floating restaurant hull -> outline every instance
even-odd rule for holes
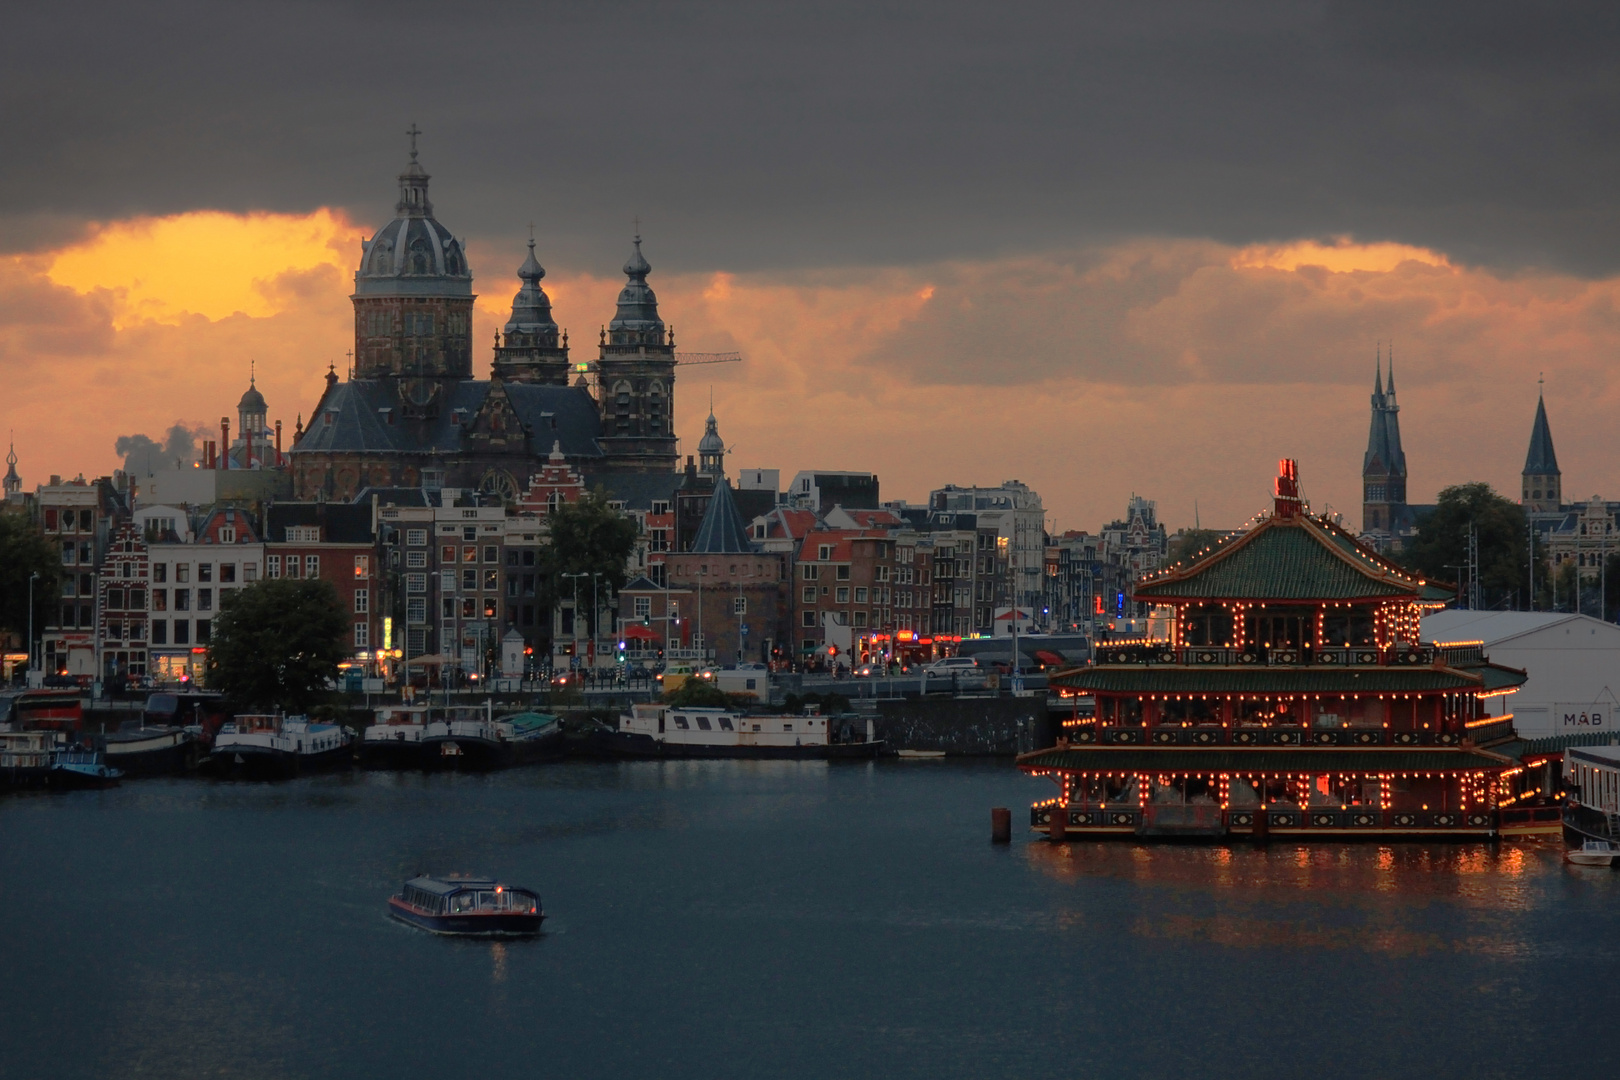
[[[1103,643],[1093,664],[1051,677],[1062,695],[1095,703],[1091,715],[1066,720],[1058,745],[1019,757],[1021,770],[1056,780],[1060,795],[1031,807],[1031,827],[1049,836],[1218,837],[1256,835],[1325,838],[1494,835],[1522,767],[1499,749],[1514,742],[1511,716],[1486,716],[1485,702],[1523,684],[1524,673],[1489,663],[1476,643],[1422,644],[1417,635],[1421,611],[1442,601],[1434,589],[1366,547],[1331,521],[1306,514],[1291,461],[1283,463],[1274,511],[1254,528],[1135,586],[1136,599],[1171,609],[1169,640]]]

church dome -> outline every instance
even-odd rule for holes
[[[724,441],[718,433],[716,418],[711,411],[706,421],[705,432],[698,444],[698,453],[703,456],[718,455],[724,453]]]
[[[267,403],[261,392],[256,389],[256,381],[250,381],[250,386],[240,399],[237,407],[238,413],[267,413]]]
[[[355,275],[356,293],[370,295],[447,295],[470,296],[472,278],[461,243],[433,217],[433,208],[428,196],[429,175],[419,166],[413,133],[410,164],[399,177],[400,194],[394,219],[380,228],[370,240],[363,242],[363,254]]]
[[[503,328],[507,334],[555,331],[557,327],[552,315],[549,298],[539,284],[546,273],[534,255],[534,241],[530,239],[527,259],[518,270],[518,275],[523,283],[513,301],[511,318]]]

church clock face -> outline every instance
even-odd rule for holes
[[[485,472],[479,486],[480,493],[497,496],[507,502],[515,501],[518,495],[517,483],[507,471],[492,468]]]
[[[407,402],[420,408],[430,404],[436,393],[437,387],[433,380],[414,378],[403,380],[401,384],[401,393]]]

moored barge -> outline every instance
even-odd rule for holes
[[[349,729],[334,724],[313,722],[303,717],[286,717],[279,715],[239,715],[222,727],[215,739],[210,761],[221,775],[253,779],[283,779],[323,770],[349,767],[353,762],[353,736]]]
[[[1056,780],[1060,795],[1031,807],[1031,827],[1052,837],[1218,837],[1261,835],[1318,838],[1453,836],[1487,838],[1498,834],[1498,802],[1510,792],[1509,776],[1523,771],[1512,757],[1492,750],[1514,742],[1511,716],[1487,716],[1486,700],[1513,691],[1526,680],[1524,672],[1489,663],[1478,643],[1424,644],[1418,638],[1421,612],[1444,603],[1445,594],[1378,554],[1326,517],[1312,517],[1299,496],[1294,462],[1283,461],[1273,512],[1247,531],[1135,585],[1134,598],[1169,609],[1168,640],[1102,643],[1092,664],[1051,676],[1061,695],[1093,699],[1092,715],[1065,721],[1056,746],[1019,756],[1021,770]]]
[[[529,889],[512,887],[487,878],[437,878],[424,875],[406,881],[400,892],[389,899],[389,912],[392,917],[422,929],[445,935],[491,937],[532,935],[539,933],[545,917],[538,894]]]

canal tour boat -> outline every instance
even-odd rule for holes
[[[427,751],[423,741],[428,725],[428,706],[422,705],[383,706],[377,710],[374,723],[365,727],[358,749],[359,764],[366,768],[406,769],[423,768],[426,763]]]
[[[833,758],[874,758],[883,744],[870,738],[857,742],[832,742],[828,718],[812,713],[804,715],[749,714],[721,709],[674,707],[657,704],[635,704],[630,713],[621,715],[618,730],[612,734],[610,745],[620,757],[727,758],[822,760]]]
[[[540,932],[544,917],[539,896],[532,890],[504,885],[492,879],[452,877],[442,879],[424,875],[406,881],[400,892],[389,899],[389,913],[394,918],[425,930],[446,935],[487,937],[533,935]]]
[[[222,727],[215,739],[210,761],[223,776],[265,779],[286,778],[326,769],[349,767],[353,762],[353,735],[349,729],[334,724],[311,721],[302,716],[288,717],[277,715],[239,715]]]
[[[487,701],[483,709],[466,708],[447,711],[445,715],[428,723],[422,737],[424,767],[432,769],[487,770],[562,758],[565,751],[564,732],[559,718],[550,714],[524,711],[495,718],[492,703]]]
[[[101,752],[76,746],[58,750],[53,755],[48,781],[51,787],[69,789],[99,789],[117,786],[124,774],[121,770],[107,765]]]

